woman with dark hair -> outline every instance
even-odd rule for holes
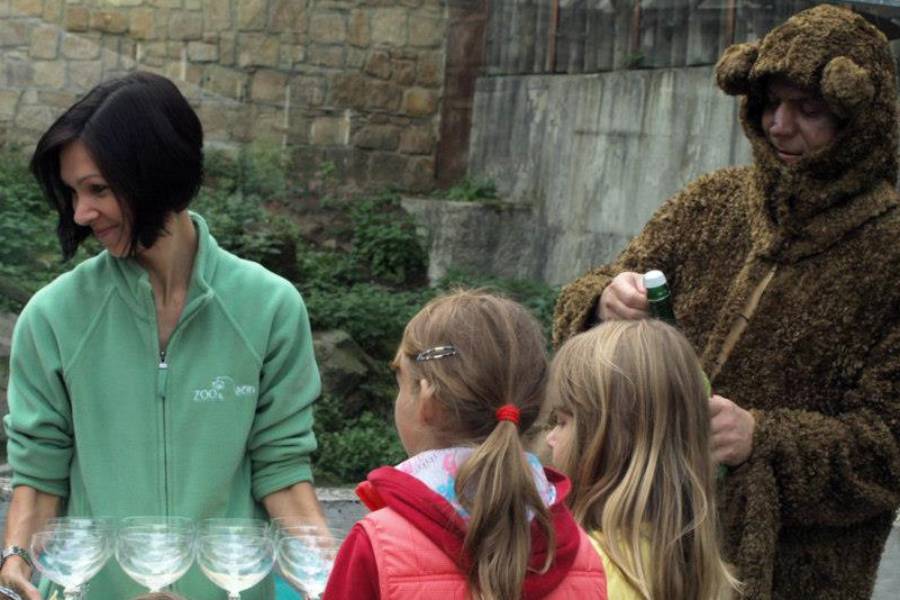
[[[321,524],[323,520],[311,482],[309,455],[315,448],[311,406],[321,390],[307,315],[300,293],[289,282],[218,247],[202,218],[187,209],[203,178],[203,130],[196,114],[171,80],[148,73],[134,73],[96,87],[63,114],[39,140],[31,162],[32,171],[59,214],[58,233],[64,257],[71,258],[82,241],[92,234],[106,250],[60,277],[37,293],[23,310],[14,332],[6,425],[14,491],[8,516],[0,579],[32,600],[41,596],[29,582],[32,570],[27,550],[31,536],[48,519],[60,513],[76,516],[180,515],[194,518],[292,516]],[[87,598],[131,598],[141,591],[115,564],[108,565],[91,583]],[[224,597],[195,567],[174,586],[175,591],[193,599]],[[270,580],[241,596],[248,599],[273,597]]]

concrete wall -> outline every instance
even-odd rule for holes
[[[750,151],[737,120],[737,103],[714,87],[711,67],[672,69],[619,71],[593,75],[480,78],[477,84],[469,167],[470,176],[494,180],[502,197],[517,210],[499,210],[495,207],[446,205],[426,200],[407,201],[407,207],[427,225],[432,255],[432,277],[439,277],[451,263],[504,276],[540,279],[557,285],[571,280],[590,267],[614,257],[664,199],[700,175],[725,165],[750,162]],[[441,233],[441,229],[460,230],[460,220],[471,222],[464,239]]]
[[[174,79],[201,116],[209,141],[229,144],[263,140],[292,148],[301,167],[326,159],[335,163],[343,180],[358,187],[393,185],[412,190],[429,190],[433,185],[445,61],[448,18],[445,0],[0,0],[0,144],[16,143],[29,147],[63,109],[99,81],[136,69],[153,70]]]
[[[450,203],[426,199],[408,199],[404,206],[422,222],[431,255],[430,277],[439,279],[451,265],[502,276],[544,280],[552,284],[567,283],[591,267],[611,260],[641,228],[660,204],[698,176],[724,166],[751,162],[750,149],[738,121],[738,103],[715,86],[712,65],[666,69],[626,70],[587,75],[537,75],[482,77],[477,81],[469,159],[469,177],[492,179],[504,200],[517,210],[498,210],[496,201],[490,205]],[[900,41],[893,41],[894,54],[900,62]]]

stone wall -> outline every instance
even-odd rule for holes
[[[63,109],[99,81],[136,69],[156,71],[173,79],[200,114],[209,142],[229,145],[259,140],[289,148],[299,168],[312,170],[323,160],[334,162],[344,183],[358,187],[376,187],[389,184],[413,191],[433,188],[448,28],[448,10],[443,0],[0,0],[0,143],[29,147]]]

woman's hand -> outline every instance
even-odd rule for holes
[[[31,574],[31,569],[21,557],[17,556],[10,556],[4,563],[0,575],[0,584],[12,589],[22,596],[23,599],[32,600],[41,600],[40,594],[34,585],[32,585],[30,580]]]
[[[597,317],[601,321],[621,319],[628,320],[636,320],[649,317],[647,294],[642,275],[634,272],[622,272],[616,276],[604,290],[597,306]]]
[[[27,549],[33,533],[41,529],[49,519],[57,515],[61,500],[58,496],[39,491],[27,485],[19,485],[14,488],[7,514],[4,548],[15,545]],[[0,582],[16,591],[27,600],[42,600],[39,591],[29,582],[33,570],[21,556],[10,555],[0,569]]]

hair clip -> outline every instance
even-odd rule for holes
[[[457,351],[455,347],[451,345],[444,345],[442,346],[437,346],[421,351],[416,357],[416,362],[421,362],[443,358],[456,355]]]

